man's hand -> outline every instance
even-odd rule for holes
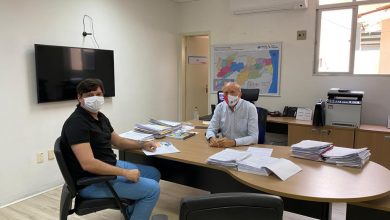
[[[147,151],[154,152],[156,150],[157,146],[155,142],[151,141],[146,141],[148,142],[144,142],[142,148],[143,149]]]
[[[218,146],[223,148],[227,148],[234,147],[236,144],[235,140],[230,139],[226,138],[221,138],[217,140]]]
[[[212,147],[217,147],[218,148],[219,147],[218,140],[216,137],[211,137],[209,141],[209,146]]]
[[[123,175],[125,178],[133,182],[138,182],[140,175],[140,171],[137,169],[133,169],[129,170],[125,169]]]

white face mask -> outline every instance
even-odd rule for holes
[[[95,113],[99,112],[104,103],[104,97],[102,96],[90,96],[92,97],[88,97],[84,98],[84,106],[83,106],[87,111]]]
[[[237,96],[228,95],[228,98],[227,103],[230,107],[234,107],[238,102],[239,101],[239,97]]]

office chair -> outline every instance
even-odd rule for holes
[[[282,199],[277,196],[254,193],[219,193],[202,196],[182,198],[180,208],[180,215],[179,220],[262,220],[260,219],[269,220],[282,220],[284,207]]]
[[[258,116],[258,125],[259,131],[258,140],[258,144],[264,144],[265,142],[266,126],[268,111],[267,109],[259,107],[256,107]],[[250,102],[254,104],[254,102],[258,100],[260,90],[258,89],[241,89],[241,94],[242,92],[241,98]]]
[[[254,104],[254,102],[258,100],[260,90],[258,89],[241,89],[241,98],[250,102]]]
[[[111,180],[116,179],[116,176],[100,176],[83,178],[75,182],[72,177],[63,156],[61,149],[61,140],[60,136],[55,142],[54,151],[56,158],[57,162],[65,182],[62,189],[60,205],[60,220],[66,220],[68,216],[74,213],[78,215],[84,215],[106,209],[120,209],[123,215],[125,220],[129,219],[126,213],[126,207],[133,204],[135,202],[132,200],[119,198],[117,194],[109,182]],[[81,186],[85,186],[90,185],[96,183],[102,183],[104,182],[112,193],[114,197],[112,198],[86,199],[80,197],[77,190],[76,185]],[[75,197],[75,202],[72,210],[72,201]]]
[[[267,118],[268,114],[268,110],[264,108],[258,107],[256,107],[258,116],[258,127],[259,131],[258,140],[258,144],[264,144],[265,142]]]

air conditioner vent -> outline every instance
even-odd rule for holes
[[[306,9],[308,6],[308,1],[306,0],[230,0],[230,5],[231,11],[235,14],[242,14],[249,13],[264,12],[284,10]]]

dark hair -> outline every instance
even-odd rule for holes
[[[77,86],[77,94],[81,96],[83,93],[87,93],[91,91],[94,91],[98,89],[98,87],[100,87],[104,95],[104,88],[103,83],[100,79],[94,78],[89,78],[81,81]]]

